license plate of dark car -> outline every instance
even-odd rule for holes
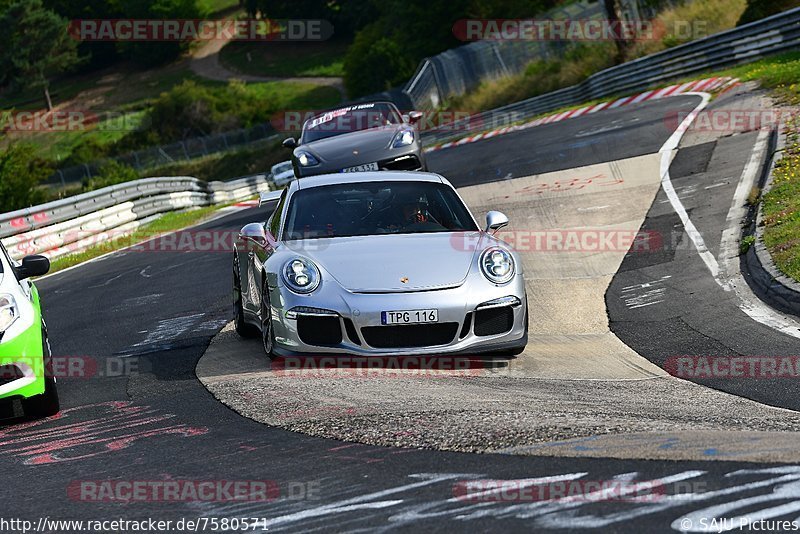
[[[377,162],[372,162],[374,163],[369,163],[355,166],[342,169],[341,173],[342,172],[360,172],[375,171],[379,170]]]
[[[424,310],[387,311],[381,312],[381,324],[386,325],[410,324],[429,323],[438,323],[438,309],[426,309]]]

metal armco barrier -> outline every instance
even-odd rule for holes
[[[185,208],[205,206],[246,199],[269,189],[265,175],[258,175],[227,182],[204,182],[192,177],[149,178],[125,183],[42,205],[0,215],[0,238],[15,260],[30,254],[43,254],[53,258],[80,251],[110,238],[109,232],[113,231],[113,238],[131,233],[158,214]]]
[[[625,94],[665,82],[710,70],[752,62],[769,55],[800,48],[800,7],[773,16],[607,69],[593,75],[580,84],[473,115],[469,120],[479,124],[484,129],[507,126],[513,121],[522,120],[563,107],[575,105],[596,99]],[[440,99],[449,96],[442,88],[454,86],[443,81],[449,73],[437,71],[427,84],[423,78],[425,72],[436,67],[435,57],[424,61],[414,78],[405,87],[418,109],[432,109],[431,94],[438,94]],[[429,145],[445,141],[464,134],[464,129],[457,127],[459,123],[449,123],[422,133],[424,144]]]

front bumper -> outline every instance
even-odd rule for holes
[[[334,161],[323,161],[318,165],[304,168],[295,162],[295,171],[299,177],[313,176],[322,174],[339,173],[345,168],[372,163],[377,163],[379,171],[426,171],[427,167],[423,151],[419,145],[415,144],[408,147],[360,154],[359,157],[351,157]]]
[[[10,340],[0,342],[0,400],[15,397],[27,398],[44,393],[45,366],[41,324],[39,320],[35,320],[32,326],[19,335]]]
[[[526,323],[527,319],[524,278],[519,274],[511,283],[501,286],[486,283],[470,284],[469,279],[459,287],[441,290],[400,293],[350,293],[338,287],[322,287],[312,295],[298,295],[281,286],[270,289],[275,345],[274,352],[281,356],[329,354],[370,355],[406,355],[471,354],[509,350],[525,346],[527,342]],[[426,325],[385,326],[381,324],[381,312],[438,309],[438,322]],[[490,308],[480,308],[483,304],[511,296],[508,301]],[[302,310],[288,315],[287,311]]]

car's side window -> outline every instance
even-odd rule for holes
[[[288,189],[284,189],[284,190],[274,211],[268,223],[268,230],[276,240],[278,237],[278,233],[280,229],[280,225],[283,211],[285,205],[285,201],[287,196]]]

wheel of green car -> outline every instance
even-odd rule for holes
[[[53,372],[52,357],[46,330],[43,328],[42,336],[44,367],[45,377],[44,375],[45,388],[43,393],[29,398],[24,401],[23,406],[24,412],[26,416],[34,418],[40,418],[52,416],[58,413],[60,409],[60,404],[56,384],[56,380]]]

